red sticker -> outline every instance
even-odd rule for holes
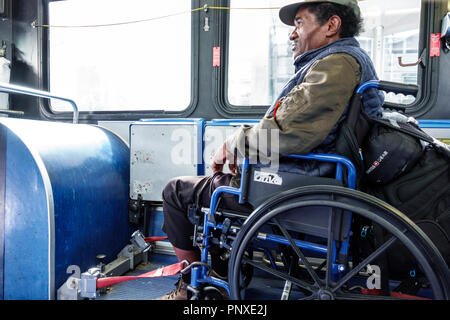
[[[435,57],[433,56],[439,57],[440,55],[440,40],[441,36],[440,33],[436,33],[438,34],[431,34],[430,49],[430,57]]]
[[[220,62],[221,58],[220,47],[213,47],[213,67],[220,67]]]

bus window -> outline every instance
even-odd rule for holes
[[[50,2],[49,7],[49,79],[51,92],[75,99],[81,111],[133,111],[152,110],[181,111],[189,106],[191,99],[191,13],[191,2],[183,0],[159,1],[136,0],[93,0],[69,0]],[[70,111],[66,104],[54,101],[51,106],[52,110],[57,112]],[[144,20],[138,23],[122,23]]]
[[[230,17],[228,71],[228,102],[233,105],[249,106],[254,105],[269,105],[277,95],[288,79],[292,76],[294,69],[292,61],[288,36],[291,28],[282,24],[278,16],[278,10],[263,9],[259,10],[258,8],[280,7],[293,2],[292,0],[264,0],[260,1],[248,0],[230,0],[231,7],[238,7],[255,8],[255,10],[230,10]]]
[[[294,2],[290,0],[265,0],[261,1],[247,0],[231,0],[231,8],[254,8],[254,10],[231,10],[230,14],[228,84],[228,102],[232,105],[248,106],[261,105],[269,105],[276,98],[282,87],[294,72],[290,42],[288,36],[293,28],[284,25],[279,21],[278,10],[262,9],[261,8],[279,7]],[[364,30],[358,38],[362,46],[368,53],[374,62],[379,78],[384,80],[412,84],[417,84],[417,66],[409,67],[400,67],[397,57],[402,57],[402,63],[412,63],[418,61],[419,51],[419,32],[421,0],[366,0],[359,1],[364,21]],[[414,98],[410,96],[394,95],[388,94],[386,101],[405,104],[413,102]]]
[[[416,62],[419,57],[419,38],[420,18],[421,0],[367,0],[359,2],[364,19],[364,32],[361,33],[359,39],[361,45],[369,54],[373,61],[379,77],[383,80],[411,84],[417,84],[417,66],[413,66],[401,67],[397,58],[401,57],[404,64],[410,64]],[[410,96],[396,95],[391,93],[386,96],[386,101],[404,104],[408,104],[414,102],[414,97]]]

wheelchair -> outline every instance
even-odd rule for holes
[[[232,300],[248,299],[347,300],[396,299],[450,299],[450,270],[438,249],[418,226],[398,210],[383,201],[357,189],[357,169],[346,156],[327,154],[287,155],[291,158],[335,163],[334,177],[303,176],[284,172],[271,172],[271,184],[254,180],[261,169],[249,163],[249,159],[243,159],[240,189],[224,185],[213,192],[209,208],[202,208],[203,217],[197,216],[199,223],[195,225],[194,241],[201,250],[201,261],[191,264],[191,282],[187,289],[192,299],[217,300],[223,298],[217,287],[225,288]],[[222,255],[228,260],[228,281],[213,276],[209,272],[208,254],[211,246],[218,246],[226,252]],[[239,197],[239,203],[250,203],[255,210],[249,215],[217,209],[220,198],[225,192]],[[412,268],[403,272],[390,272],[389,255],[400,253],[413,259]],[[368,88],[398,92],[390,83],[371,81],[360,86],[355,93],[361,95]],[[408,93],[410,86],[401,90]]]

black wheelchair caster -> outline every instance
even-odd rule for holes
[[[191,287],[189,290],[192,294],[189,299],[190,300],[224,300],[224,298],[221,292],[218,288],[211,286],[206,286],[208,287],[199,288],[195,289]]]

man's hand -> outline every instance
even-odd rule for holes
[[[224,164],[228,161],[228,165],[231,173],[234,174],[236,173],[236,160],[237,160],[235,155],[227,150],[226,143],[224,143],[216,152],[212,160],[211,167],[214,173],[218,172],[222,172]]]

